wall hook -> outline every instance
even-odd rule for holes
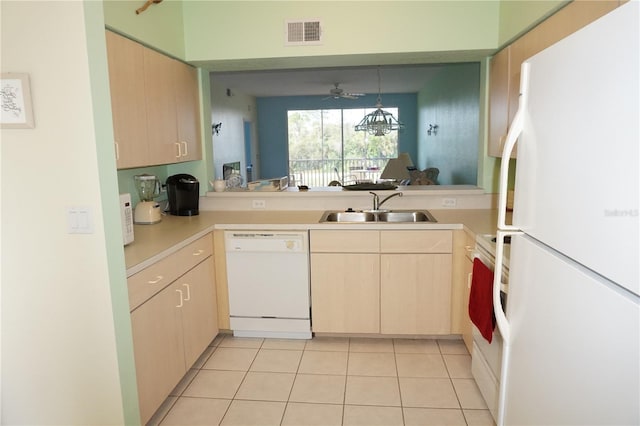
[[[152,4],[156,4],[161,2],[164,0],[147,0],[144,5],[136,10],[136,14],[139,14],[144,11]]]
[[[439,127],[437,124],[429,124],[429,128],[427,130],[427,135],[437,135],[437,131]]]
[[[218,135],[220,131],[222,126],[222,122],[211,125],[213,126],[212,127],[212,130],[213,134]]]

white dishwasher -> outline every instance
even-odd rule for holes
[[[311,339],[310,304],[308,232],[270,231],[225,231],[225,244],[229,300],[230,326],[235,336],[246,337],[267,337]]]

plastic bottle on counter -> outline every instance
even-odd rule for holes
[[[246,169],[247,177],[247,182],[249,182],[253,181],[252,172],[252,164],[249,164]]]

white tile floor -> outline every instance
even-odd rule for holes
[[[315,337],[311,340],[289,340],[237,338],[221,334],[212,344],[172,393],[150,423],[164,425],[326,425],[494,425],[493,420],[471,375],[471,358],[462,340],[424,340]]]

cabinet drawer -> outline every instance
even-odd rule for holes
[[[210,233],[193,242],[181,249],[173,255],[177,264],[180,269],[180,275],[185,273],[208,257],[212,255],[213,251],[213,243],[212,234]]]
[[[314,231],[310,231],[310,252],[324,252],[343,253],[347,252],[358,253],[379,253],[380,241],[379,231],[355,230],[346,230],[342,231],[338,230]]]
[[[407,230],[397,231],[381,231],[380,240],[381,253],[452,253],[452,233],[448,230],[427,230],[423,231]]]
[[[136,274],[128,278],[128,289],[130,310],[133,310],[141,304],[160,291],[180,276],[178,264],[172,255],[153,264]]]
[[[153,264],[136,274],[128,278],[128,289],[130,310],[133,310],[182,275],[213,254],[213,243],[211,234],[208,234],[203,237],[189,244],[176,252],[161,260]]]

